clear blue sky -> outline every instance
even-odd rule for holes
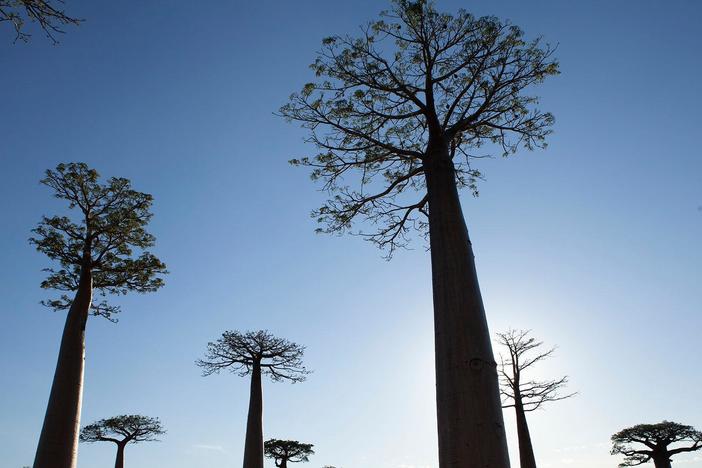
[[[64,36],[55,48],[36,31],[30,44],[13,44],[8,25],[0,25],[0,157],[3,227],[0,231],[0,318],[0,468],[31,465],[46,405],[64,318],[37,305],[48,294],[38,287],[48,262],[26,242],[39,217],[61,209],[39,182],[44,170],[64,161],[85,161],[105,175],[129,177],[136,188],[154,194],[156,250],[172,272],[161,292],[125,297],[119,324],[91,318],[88,327],[83,423],[125,412],[161,417],[169,432],[160,443],[131,446],[126,455],[129,467],[216,468],[240,466],[249,382],[230,374],[203,378],[193,363],[224,329],[266,329],[307,346],[306,363],[315,371],[306,382],[295,385],[265,382],[265,436],[313,442],[317,452],[308,466],[399,468],[437,467],[433,385],[433,339],[429,259],[421,243],[387,263],[374,247],[356,238],[315,236],[309,213],[322,199],[303,170],[289,167],[286,159],[312,153],[301,130],[271,114],[310,77],[309,65],[323,36],[353,31],[387,5],[378,0],[94,2],[66,0],[69,11],[88,20]],[[492,331],[528,327],[547,343],[560,345],[556,357],[539,369],[542,376],[569,374],[578,397],[531,414],[530,422],[540,467],[612,468],[619,460],[608,455],[610,434],[631,424],[669,419],[702,427],[700,355],[701,300],[702,176],[698,124],[702,107],[702,37],[699,32],[702,3],[693,0],[491,1],[441,0],[440,9],[468,8],[476,14],[496,14],[559,46],[562,75],[542,86],[543,108],[556,114],[557,122],[549,150],[486,161],[480,167],[487,176],[478,199],[463,195]],[[79,466],[88,468],[112,465],[115,451],[109,444],[81,445]],[[515,448],[513,414],[505,412],[511,443]],[[702,458],[687,455],[689,468],[702,468]]]

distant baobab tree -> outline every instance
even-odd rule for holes
[[[114,177],[101,184],[98,172],[83,163],[58,164],[55,170],[47,170],[42,183],[54,190],[54,197],[67,202],[69,208],[78,212],[76,216],[44,216],[30,241],[37,249],[59,264],[60,269],[47,268],[48,276],[41,284],[42,288],[59,290],[65,293],[60,298],[43,302],[54,310],[68,310],[47,409],[35,457],[34,468],[76,468],[84,372],[86,323],[89,315],[98,315],[114,321],[119,308],[103,300],[94,302],[93,291],[104,297],[108,295],[122,295],[132,291],[143,293],[155,291],[163,285],[160,275],[167,273],[165,265],[145,249],[154,245],[155,238],[144,229],[152,217],[150,210],[153,196],[132,190],[130,180]]]
[[[59,0],[54,1],[50,0],[0,0],[0,23],[5,22],[9,23],[14,29],[15,35],[15,41],[19,40],[27,42],[31,36],[25,29],[27,21],[38,24],[50,40],[55,44],[58,42],[54,35],[64,33],[62,26],[67,25],[78,25],[82,20],[76,18],[66,14],[62,7],[63,2]]]
[[[227,369],[243,377],[251,374],[251,385],[244,454],[243,468],[264,468],[263,415],[262,374],[268,375],[273,381],[287,380],[293,383],[304,381],[308,373],[302,362],[304,347],[285,339],[276,337],[266,330],[242,333],[238,331],[226,331],[217,341],[208,343],[207,351],[204,358],[195,363],[203,369],[203,374],[207,376]]]
[[[437,415],[440,468],[492,467],[507,468],[509,464],[496,367],[471,244],[457,189],[465,188],[477,195],[477,181],[483,176],[473,165],[477,158],[543,147],[555,118],[537,108],[538,99],[530,94],[545,78],[558,74],[558,64],[552,57],[553,50],[538,39],[527,41],[519,27],[492,17],[476,17],[461,9],[454,15],[437,11],[432,1],[394,0],[392,11],[381,13],[381,18],[362,27],[359,36],[328,36],[311,67],[318,79],[307,84],[279,110],[283,118],[300,123],[309,133],[308,140],[318,148],[316,156],[290,160],[293,165],[309,167],[313,178],[330,194],[328,201],[312,214],[321,225],[317,231],[330,233],[353,232],[385,249],[389,256],[408,241],[411,230],[428,234],[431,253],[434,315]],[[357,222],[373,230],[351,231]]]
[[[555,347],[545,351],[537,350],[544,344],[529,336],[530,331],[522,331],[510,330],[505,333],[497,333],[499,343],[507,349],[509,356],[506,360],[501,358],[500,372],[501,378],[501,393],[503,397],[503,408],[515,408],[518,437],[520,464],[520,468],[536,468],[535,456],[525,413],[539,409],[544,403],[565,399],[573,396],[577,393],[563,394],[558,393],[564,388],[568,381],[567,375],[555,380],[539,381],[528,379],[524,375],[525,371],[553,354]]]
[[[671,468],[671,458],[675,455],[686,452],[692,452],[702,449],[702,432],[695,430],[692,426],[684,425],[673,422],[664,421],[656,424],[640,424],[623,430],[613,435],[611,439],[613,444],[612,455],[624,455],[626,459],[618,466],[623,467],[642,465],[652,460],[656,468]],[[629,444],[639,444],[636,449]]]
[[[288,463],[308,462],[310,455],[314,454],[313,445],[290,440],[284,440],[270,439],[265,442],[265,456],[274,460],[275,466],[279,468],[287,468]]]
[[[100,420],[83,428],[80,435],[80,441],[89,443],[96,442],[111,442],[117,444],[117,453],[116,457],[115,468],[124,468],[124,451],[127,444],[151,441],[158,441],[156,437],[166,432],[158,418],[153,418],[140,415],[122,415],[114,417]]]

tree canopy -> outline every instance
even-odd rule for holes
[[[0,0],[0,23],[5,22],[9,23],[14,28],[15,34],[15,41],[20,40],[26,43],[32,35],[26,31],[26,25],[27,21],[38,24],[50,40],[55,44],[57,43],[56,34],[60,34],[64,33],[63,26],[68,25],[78,25],[82,20],[68,15],[60,5],[64,2],[60,0]]]
[[[268,375],[273,381],[287,380],[294,383],[304,381],[309,372],[302,363],[305,347],[281,338],[276,337],[266,330],[242,332],[236,331],[225,331],[217,341],[208,343],[206,354],[204,358],[195,362],[203,369],[204,376],[217,373],[226,368],[242,377],[250,374],[255,364],[259,364],[263,374]]]
[[[501,357],[500,372],[501,386],[500,391],[503,398],[503,407],[514,407],[518,398],[525,412],[534,411],[547,402],[562,400],[573,396],[577,393],[564,394],[560,393],[568,382],[568,377],[564,376],[558,379],[538,381],[525,379],[523,375],[524,371],[531,368],[535,364],[551,356],[555,350],[555,347],[544,351],[536,351],[544,344],[530,336],[530,331],[510,330],[504,333],[497,333],[500,344],[507,348],[509,356],[506,360]]]
[[[113,442],[118,444],[129,443],[136,443],[150,441],[158,441],[157,436],[164,434],[166,432],[158,418],[153,418],[140,415],[121,415],[106,419],[102,419],[83,428],[80,435],[80,441],[89,443],[103,441]]]
[[[42,282],[41,287],[67,292],[77,290],[82,270],[90,270],[94,289],[104,298],[108,295],[123,295],[131,291],[143,293],[158,290],[163,284],[162,275],[167,273],[166,266],[146,249],[154,245],[155,238],[144,229],[152,217],[150,210],[153,199],[151,195],[133,190],[129,179],[113,177],[101,184],[97,170],[89,168],[85,163],[58,164],[55,170],[46,170],[46,177],[40,182],[53,189],[55,198],[67,201],[69,209],[78,211],[76,216],[44,216],[30,239],[38,250],[59,263],[60,269],[47,268],[48,278]],[[103,299],[100,303],[93,302],[91,312],[112,320],[119,308]],[[46,305],[58,310],[70,308],[71,298],[64,294],[60,298],[42,302]],[[137,256],[134,249],[141,252]]]
[[[662,456],[667,460],[674,455],[685,452],[692,452],[702,449],[702,432],[695,430],[692,426],[666,421],[655,424],[639,424],[616,433],[611,438],[613,445],[611,452],[614,455],[620,454],[625,456],[624,460],[619,466],[623,467],[640,465]],[[642,444],[645,448],[634,448],[631,444]],[[669,447],[675,443],[676,447]],[[684,442],[686,446],[680,446]]]
[[[316,155],[291,160],[291,164],[310,167],[312,179],[320,181],[331,198],[312,214],[320,224],[319,232],[351,232],[362,236],[392,253],[395,248],[406,245],[411,227],[426,232],[428,203],[424,176],[427,164],[433,163],[432,145],[448,146],[459,187],[468,187],[477,196],[477,180],[483,176],[471,163],[495,152],[507,156],[520,148],[546,147],[545,139],[554,121],[552,114],[537,109],[538,98],[531,94],[532,87],[558,72],[558,64],[552,57],[553,49],[540,39],[526,40],[521,28],[490,16],[477,18],[463,9],[455,15],[438,12],[432,1],[395,0],[393,10],[381,13],[381,19],[365,24],[359,36],[332,36],[325,38],[312,68],[318,80],[305,84],[279,111],[289,120],[298,122],[309,131],[308,140],[320,150]],[[354,220],[377,225],[376,229],[351,231]],[[348,181],[354,172],[358,175],[353,186]]]
[[[294,463],[301,462],[309,462],[309,456],[314,454],[313,445],[290,440],[269,439],[265,442],[264,449],[266,457],[274,459],[275,463],[277,467],[285,466],[285,463],[290,462]]]

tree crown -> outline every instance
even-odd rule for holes
[[[309,456],[314,454],[313,445],[291,440],[268,439],[264,445],[264,453],[266,457],[274,459],[277,466],[281,466],[279,462],[283,461],[296,463],[299,462],[309,462]]]
[[[521,148],[546,147],[545,139],[554,121],[553,116],[536,109],[538,99],[528,91],[547,77],[558,73],[558,64],[552,57],[553,50],[538,39],[527,42],[519,27],[492,17],[477,18],[462,9],[455,15],[437,12],[432,1],[395,0],[393,10],[381,13],[381,19],[365,24],[359,37],[335,36],[325,38],[312,68],[318,80],[307,84],[280,109],[280,115],[299,123],[310,132],[308,140],[321,151],[314,156],[290,160],[292,164],[310,167],[312,180],[319,180],[330,194],[329,200],[312,214],[321,225],[319,232],[349,232],[355,219],[379,225],[377,230],[355,232],[392,253],[394,249],[405,245],[410,227],[425,232],[428,197],[412,197],[412,192],[424,192],[426,168],[443,161],[444,153],[448,153],[460,187],[468,187],[477,195],[477,181],[482,175],[470,165],[474,159],[488,156],[479,149],[487,144],[506,157]],[[356,188],[351,188],[345,179],[355,171],[360,174]]]
[[[305,347],[281,338],[276,337],[266,330],[242,332],[236,331],[225,331],[217,341],[208,343],[206,354],[204,358],[195,362],[203,369],[203,374],[207,376],[226,368],[240,376],[245,376],[251,373],[255,364],[260,365],[262,373],[268,375],[273,381],[287,380],[294,383],[304,381],[309,372],[302,363]]]
[[[544,344],[529,336],[530,330],[509,330],[506,332],[497,334],[499,343],[508,349],[509,356],[506,360],[500,354],[500,391],[503,398],[503,407],[514,407],[518,400],[525,411],[534,411],[547,402],[562,400],[574,396],[577,392],[563,395],[559,392],[568,384],[568,377],[564,376],[559,379],[542,381],[524,379],[522,373],[537,363],[552,356],[555,347],[543,352],[537,351],[530,353]]]
[[[78,212],[75,217],[61,216],[43,217],[30,241],[38,250],[59,263],[60,269],[47,268],[48,278],[42,282],[41,287],[69,292],[77,290],[82,272],[90,270],[94,287],[103,298],[108,294],[123,295],[130,291],[143,293],[158,290],[163,284],[162,275],[167,273],[165,265],[156,257],[145,249],[154,245],[155,238],[144,229],[151,218],[152,195],[133,190],[128,179],[112,177],[104,183],[100,183],[98,172],[83,163],[58,164],[55,170],[46,170],[46,177],[40,182],[53,189],[55,197],[67,201],[69,208]],[[103,301],[92,304],[92,313],[110,319],[120,308]],[[69,308],[72,300],[65,294],[59,299],[42,302],[55,309]],[[142,251],[137,257],[134,252],[135,248]]]
[[[0,0],[0,23],[7,22],[11,24],[15,31],[15,42],[19,40],[26,42],[30,39],[31,35],[25,31],[25,25],[27,20],[37,23],[48,37],[54,44],[58,43],[54,34],[60,34],[64,33],[62,26],[71,24],[76,25],[80,24],[83,20],[72,17],[66,14],[64,10],[55,4],[64,2],[60,0],[54,2],[51,0]]]
[[[676,454],[684,452],[690,452],[702,449],[702,432],[695,430],[692,426],[666,421],[654,424],[639,424],[616,433],[611,438],[613,445],[611,452],[613,455],[620,454],[624,455],[626,459],[618,466],[636,466],[646,463],[656,456],[663,456],[667,459]],[[645,449],[631,447],[633,443],[644,445]],[[686,446],[669,447],[670,445],[688,442]]]
[[[103,441],[113,442],[119,444],[136,443],[150,441],[158,441],[156,437],[166,432],[158,418],[153,418],[140,415],[121,415],[110,418],[101,420],[86,426],[81,430],[80,441],[89,443]]]

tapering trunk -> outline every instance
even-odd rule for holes
[[[653,457],[654,464],[655,468],[671,468],[671,462],[669,457],[666,453],[666,455],[656,456]]]
[[[429,148],[428,161],[425,165],[428,196],[434,313],[437,416],[439,447],[439,468],[509,468],[509,461],[499,392],[497,371],[474,261],[474,256],[456,186],[455,171],[445,144]]]
[[[264,463],[263,418],[263,404],[261,378],[261,369],[260,362],[255,362],[253,366],[251,377],[251,383],[250,398],[245,442],[243,468],[263,468]]]
[[[75,468],[77,461],[78,440],[80,427],[80,418],[83,388],[85,348],[85,328],[91,303],[92,289],[92,274],[87,268],[81,274],[78,290],[67,315],[61,342],[59,354],[47,408],[34,462],[34,468]]]
[[[117,446],[117,452],[115,464],[115,468],[124,468],[124,452],[126,444],[122,443],[118,443]]]
[[[525,412],[522,404],[518,397],[515,406],[518,439],[520,462],[520,468],[536,468],[535,457],[531,440]]]

